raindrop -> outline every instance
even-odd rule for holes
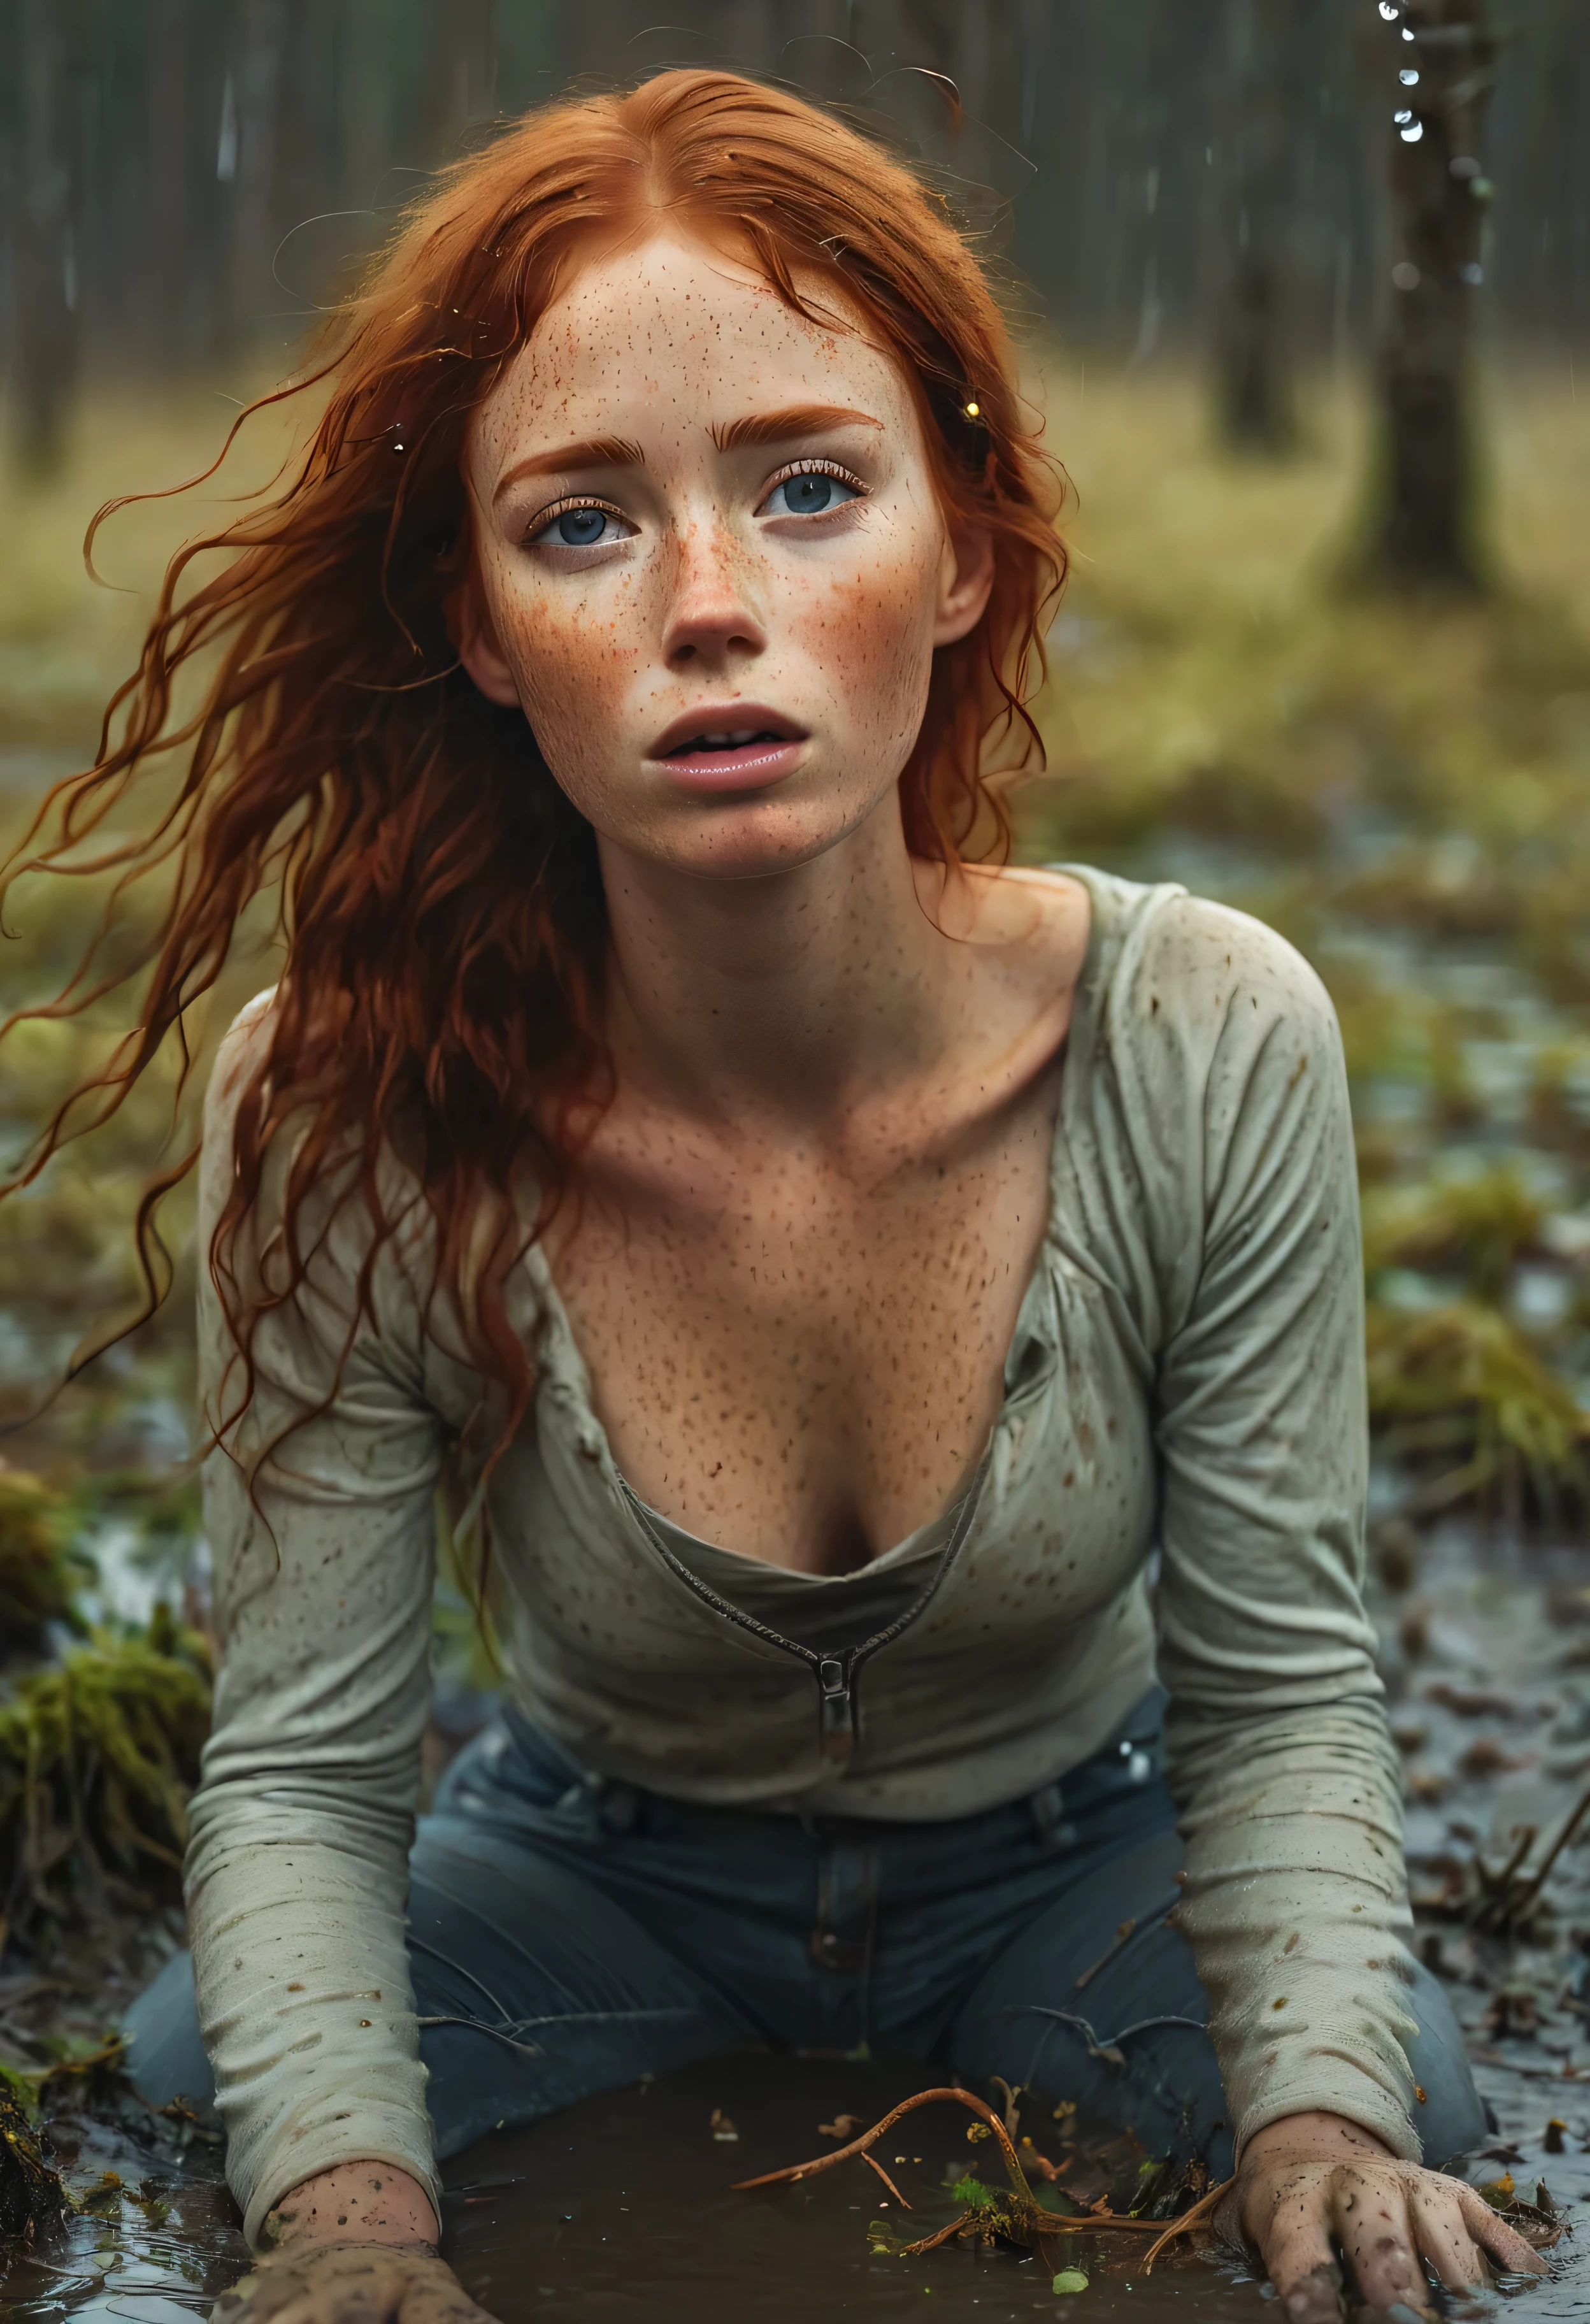
[[[1460,268],[1461,279],[1469,286],[1477,287],[1483,283],[1484,278],[1483,265],[1476,262],[1468,262]]]
[[[1411,143],[1420,142],[1424,134],[1423,124],[1416,122],[1411,126],[1403,128],[1399,132],[1402,142]]]
[[[1383,18],[1388,22],[1396,22],[1401,13],[1401,9],[1397,0],[1379,0],[1379,12]]]
[[[1418,69],[1400,69],[1398,76],[1400,82],[1406,87],[1412,87],[1419,82],[1420,76]]]
[[[1393,115],[1394,121],[1400,124],[1405,124],[1412,121],[1414,117],[1411,109],[1403,108],[1396,111]]]
[[[1475,157],[1465,155],[1459,155],[1452,159],[1449,165],[1450,172],[1454,177],[1463,180],[1475,180],[1482,174],[1482,165]]]
[[[1404,42],[1411,42],[1415,41],[1416,35],[1411,30],[1404,26],[1402,32],[1402,37]]]
[[[1410,291],[1417,288],[1420,280],[1420,269],[1411,262],[1403,261],[1394,265],[1392,271],[1392,284],[1401,291]]]

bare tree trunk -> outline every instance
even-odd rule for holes
[[[1484,118],[1493,81],[1497,45],[1485,23],[1485,0],[1402,0],[1392,18],[1386,2],[1390,80],[1384,97],[1393,113],[1389,174],[1393,232],[1392,303],[1381,360],[1383,480],[1370,548],[1371,567],[1399,586],[1475,590],[1484,580],[1476,542],[1469,362],[1473,303],[1482,277],[1483,226],[1492,189],[1479,157]]]
[[[461,140],[472,124],[490,119],[495,108],[493,16],[492,0],[431,0],[426,110],[422,126],[427,161],[436,164],[455,158]]]
[[[14,224],[14,330],[12,383],[15,447],[20,464],[35,473],[58,466],[63,449],[65,424],[78,374],[79,349],[75,161],[70,78],[70,39],[74,12],[65,0],[24,0],[16,19],[19,37],[18,213]]]
[[[241,0],[232,63],[225,80],[217,141],[216,179],[233,187],[227,320],[231,335],[245,340],[257,336],[264,320],[286,302],[272,276],[280,230],[276,205],[279,115],[287,16],[286,0]]]
[[[1291,286],[1295,269],[1294,225],[1300,52],[1304,45],[1302,0],[1226,0],[1224,34],[1228,117],[1227,128],[1226,271],[1215,351],[1217,417],[1222,438],[1235,450],[1250,454],[1283,455],[1297,441]]]
[[[169,354],[172,326],[182,321],[179,287],[192,272],[188,128],[194,94],[188,78],[194,28],[189,0],[151,0],[146,19],[146,212],[139,242],[140,300],[136,324],[141,354],[153,362]]]

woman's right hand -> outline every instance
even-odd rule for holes
[[[427,2190],[414,2178],[382,2163],[356,2162],[335,2166],[290,2190],[267,2218],[261,2236],[266,2250],[251,2273],[216,2302],[210,2324],[262,2324],[277,2318],[284,2324],[493,2324],[493,2319],[470,2298],[437,2251],[437,2219]]]
[[[212,2312],[211,2324],[265,2324],[265,2319],[280,2319],[282,2324],[492,2324],[492,2320],[464,2291],[446,2262],[427,2247],[340,2241],[318,2246],[291,2246],[260,2260],[252,2273],[220,2298]]]

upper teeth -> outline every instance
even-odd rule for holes
[[[760,730],[746,729],[729,732],[706,732],[699,739],[710,744],[740,745],[754,740]]]

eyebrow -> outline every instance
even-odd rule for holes
[[[869,414],[850,408],[821,404],[794,405],[765,414],[749,416],[711,429],[712,442],[723,453],[779,442],[798,436],[858,424],[881,430],[883,423]]]
[[[492,495],[494,503],[511,484],[526,477],[598,467],[620,467],[644,465],[644,455],[639,444],[616,437],[602,437],[565,445],[543,453],[534,454],[514,464],[499,480]]]
[[[710,431],[714,445],[724,453],[780,442],[800,436],[859,424],[881,431],[883,423],[871,415],[851,408],[822,404],[802,404],[737,420]],[[493,503],[514,484],[528,477],[593,468],[645,466],[645,456],[640,447],[630,439],[602,436],[526,456],[505,472],[493,491]]]

